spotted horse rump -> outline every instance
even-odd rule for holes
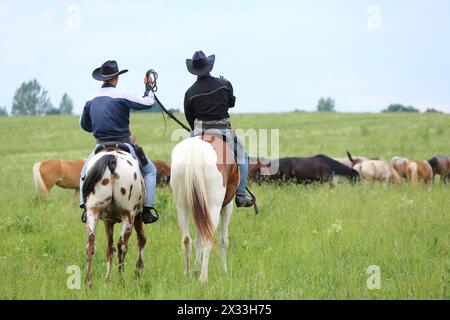
[[[136,275],[143,267],[142,254],[146,241],[141,216],[137,214],[142,211],[145,194],[144,181],[140,170],[138,161],[130,154],[119,150],[109,150],[100,152],[93,157],[87,166],[87,174],[83,184],[83,191],[87,215],[86,230],[88,239],[86,247],[87,265],[86,280],[89,284],[92,280],[92,259],[95,248],[96,228],[99,220],[103,220],[107,237],[106,264],[107,268],[106,279],[110,279],[112,261],[114,253],[113,236],[114,224],[122,223],[121,234],[117,246],[119,261],[119,271],[123,275],[124,267],[124,260],[128,250],[128,242],[134,226],[137,233],[138,243],[138,257]]]

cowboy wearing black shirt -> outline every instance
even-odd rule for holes
[[[235,150],[238,167],[240,175],[240,182],[237,190],[235,199],[237,207],[252,207],[255,201],[250,197],[246,195],[246,185],[248,173],[248,157],[243,146],[237,139],[230,126],[228,109],[234,107],[236,98],[233,93],[233,88],[230,82],[223,78],[215,78],[210,75],[215,59],[214,54],[208,57],[201,51],[194,52],[193,59],[186,59],[187,70],[198,77],[196,82],[186,91],[184,102],[184,110],[186,118],[192,130],[191,136],[201,135],[205,128],[210,129],[217,129],[226,139],[232,150]]]

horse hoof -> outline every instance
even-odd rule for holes
[[[91,289],[93,285],[92,277],[90,276],[86,276],[85,281],[84,281],[87,286],[87,287]]]
[[[139,268],[135,270],[134,277],[136,279],[140,279],[142,275],[141,269]]]

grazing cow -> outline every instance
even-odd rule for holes
[[[407,163],[406,169],[406,173],[407,179],[410,184],[416,184],[422,182],[426,184],[432,182],[433,178],[433,170],[431,166],[427,161],[416,160],[412,160]]]
[[[263,158],[249,157],[248,176],[248,178],[255,182],[259,183],[261,180],[261,175],[264,174],[262,171],[264,168],[268,168],[270,165],[270,160]]]
[[[399,175],[401,177],[406,179],[407,178],[406,173],[406,169],[409,159],[396,156],[398,157],[393,157],[390,162]]]
[[[431,158],[433,159],[428,160],[428,162],[431,166],[433,171],[433,182],[434,180],[434,176],[438,174],[440,177],[441,182],[446,183],[447,183],[448,179],[450,179],[450,156],[439,155],[438,156]]]
[[[401,184],[402,182],[401,178],[390,162],[385,161],[381,160],[355,160],[348,151],[347,152],[349,159],[352,163],[355,170],[359,173],[361,177],[369,182],[369,184],[373,184],[373,182],[378,181],[387,184],[390,182],[396,184]]]
[[[308,184],[314,182],[320,182],[318,183],[328,182],[332,180],[334,176],[341,176],[346,178],[350,181],[355,181],[359,179],[358,173],[354,170],[324,155],[317,155],[313,157],[299,158],[294,157],[288,158],[282,158],[278,160],[278,165],[279,167],[277,173],[269,177],[269,180],[282,181],[286,181],[293,180],[299,183]],[[271,165],[275,163],[275,160],[271,160]]]
[[[41,198],[46,198],[54,185],[56,185],[62,188],[75,189],[76,194],[79,189],[79,183],[81,171],[84,164],[85,160],[66,160],[51,159],[43,161],[34,164],[33,169],[33,174],[35,186]]]
[[[142,211],[145,194],[145,187],[138,161],[130,154],[115,148],[107,148],[93,156],[88,164],[87,173],[83,185],[83,194],[85,198],[86,215],[87,219],[85,226],[88,238],[86,247],[87,265],[86,283],[92,283],[92,261],[95,248],[96,228],[99,219],[103,220],[105,226],[107,238],[106,260],[106,279],[108,280],[111,274],[111,268],[114,252],[113,236],[114,224],[122,222],[122,226],[120,239],[117,245],[119,261],[119,271],[122,276],[124,269],[124,262],[128,249],[128,242],[134,226],[137,233],[138,243],[138,260],[136,266],[136,276],[143,267],[142,253],[147,240],[144,233],[142,217],[138,213]]]
[[[157,185],[162,186],[169,184],[170,181],[171,169],[170,165],[169,165],[163,161],[159,160],[154,160],[153,163],[155,166],[157,170],[157,176],[156,181],[157,179]]]
[[[214,235],[220,220],[222,229],[219,239],[219,244],[221,248],[222,271],[227,272],[226,254],[228,246],[228,226],[231,216],[233,206],[232,201],[235,195],[239,181],[239,174],[237,165],[234,159],[233,151],[223,139],[205,134],[201,137],[193,137],[182,141],[175,146],[172,153],[172,171],[170,184],[176,204],[179,224],[182,232],[181,245],[184,255],[184,275],[189,276],[189,263],[192,244],[189,225],[190,215],[193,215],[197,231],[195,268],[197,272],[201,269],[200,282],[206,282],[208,278],[208,263],[210,254],[214,241]]]

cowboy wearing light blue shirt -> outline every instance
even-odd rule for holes
[[[143,223],[152,223],[158,220],[158,214],[155,208],[156,175],[157,171],[154,165],[145,155],[142,149],[133,143],[129,127],[130,117],[130,109],[137,110],[151,109],[155,102],[154,94],[147,88],[143,97],[126,91],[121,90],[116,88],[119,76],[129,70],[119,70],[118,66],[116,61],[107,61],[101,67],[94,70],[92,75],[95,80],[103,81],[103,85],[99,91],[87,99],[83,112],[80,119],[80,124],[83,129],[88,132],[93,133],[97,143],[96,148],[101,145],[109,142],[122,143],[126,145],[133,156],[139,160],[140,167],[144,177],[146,192],[143,211],[141,212]],[[84,196],[82,192],[83,180],[85,176],[87,163],[94,156],[95,152],[94,150],[86,161],[81,173],[80,182],[80,207],[84,209],[82,219],[84,223],[86,220],[86,212],[84,206]],[[151,79],[145,77],[144,84],[151,83]]]

